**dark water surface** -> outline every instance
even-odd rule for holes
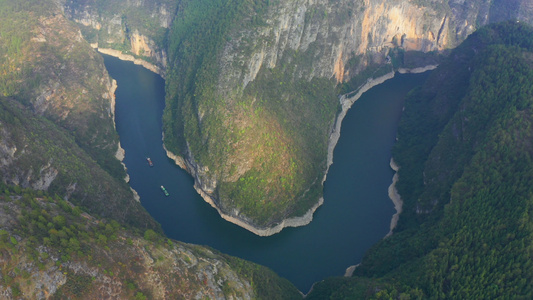
[[[131,179],[130,184],[140,195],[142,204],[161,225],[170,238],[190,243],[210,246],[225,253],[246,259],[269,267],[292,282],[306,294],[312,284],[329,276],[342,276],[347,267],[358,263],[367,249],[388,233],[391,217],[395,211],[387,193],[393,174],[389,164],[397,126],[403,104],[403,96],[413,87],[422,84],[428,74],[400,75],[368,91],[355,103],[343,121],[341,137],[334,153],[334,163],[330,169],[324,189],[325,204],[315,212],[314,219],[309,225],[297,228],[288,228],[271,237],[259,237],[225,220],[193,190],[193,178],[167,158],[162,146],[162,114],[164,106],[164,81],[157,75],[139,66],[108,56],[103,56],[110,75],[117,80],[118,86],[116,93],[116,124],[122,146],[126,152],[124,161]],[[165,197],[160,189],[161,184],[165,186],[171,196]],[[149,156],[155,165],[150,169],[145,158]]]

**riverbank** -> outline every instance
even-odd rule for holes
[[[403,202],[396,188],[396,184],[398,180],[398,172],[399,168],[395,163],[392,157],[390,161],[390,166],[395,172],[393,177],[392,182],[388,189],[388,194],[394,205],[396,212],[393,216],[391,220],[390,226],[390,230],[385,237],[385,238],[393,234],[393,230],[396,226],[403,208]]]
[[[118,87],[117,83],[115,79],[111,79],[111,84],[108,91],[110,99],[110,111],[112,116],[114,128],[116,132],[115,108],[116,110],[116,99],[115,92]],[[120,140],[117,145],[117,150],[115,154],[115,158],[119,160],[123,167],[126,174],[123,180],[128,183],[130,180],[129,174],[127,172],[127,168],[123,161],[125,156],[125,150],[121,146]],[[140,202],[140,197],[135,189],[129,186],[133,194],[134,199],[138,202]]]
[[[165,80],[165,70],[155,65],[141,59],[136,58],[131,55],[122,53],[122,52],[117,50],[106,48],[102,48],[98,47],[98,44],[92,44],[90,45],[100,53],[115,57],[121,60],[130,61],[137,65],[140,65],[145,68],[159,75]]]
[[[366,83],[357,89],[341,96],[340,101],[342,109],[337,117],[335,125],[330,135],[328,147],[327,167],[323,182],[325,181],[330,166],[333,162],[333,152],[340,137],[342,121],[351,107],[365,92],[378,85],[383,83],[387,80],[394,78],[395,72],[393,71],[377,78],[369,78]],[[421,73],[435,69],[438,65],[427,65],[429,66],[415,68],[411,69],[403,68],[398,69],[397,72],[401,74],[412,73],[412,74]]]
[[[398,73],[403,74],[411,73],[414,74],[419,73],[423,73],[427,71],[433,70],[439,66],[437,65],[428,65],[424,67],[412,68],[414,69],[401,68],[397,69]]]
[[[395,72],[393,71],[374,79],[370,79],[357,90],[341,96],[340,100],[342,109],[337,118],[336,123],[331,134],[328,149],[327,167],[323,182],[325,181],[330,166],[333,162],[333,152],[340,137],[341,128],[342,122],[347,112],[351,107],[362,95],[364,93],[374,87],[394,77]],[[391,157],[390,166],[396,172],[393,177],[393,181],[388,190],[389,197],[394,205],[396,212],[391,219],[390,230],[385,237],[385,238],[391,235],[393,230],[396,226],[403,207],[403,202],[395,187],[398,177],[398,167]],[[421,73],[435,69],[439,65],[430,65],[411,69],[403,68],[398,69],[397,72],[401,74],[405,74],[410,73],[414,74]],[[346,97],[352,94],[356,93],[352,96]]]
[[[342,122],[351,106],[360,98],[362,94],[369,90],[377,85],[381,84],[387,80],[393,78],[395,73],[394,70],[390,72],[377,78],[369,78],[365,84],[364,84],[356,90],[346,94],[342,95],[339,100],[341,105],[342,110],[338,115],[334,126],[329,138],[327,158],[327,165],[325,174],[323,179],[322,184],[326,181],[328,171],[330,167],[333,163],[333,156],[334,150],[337,144],[340,137]],[[347,96],[354,93],[356,93],[352,96]]]
[[[276,234],[280,232],[285,228],[290,227],[298,227],[308,225],[312,221],[315,210],[322,205],[324,201],[323,197],[320,197],[318,202],[301,217],[293,217],[282,220],[280,223],[273,227],[263,229],[255,227],[252,225],[242,220],[232,216],[223,213],[220,209],[215,203],[213,198],[207,194],[195,183],[194,188],[206,202],[216,209],[222,218],[227,221],[237,225],[259,236],[270,236]]]

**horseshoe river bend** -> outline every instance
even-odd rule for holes
[[[354,104],[342,122],[341,136],[334,151],[334,161],[329,170],[324,187],[324,204],[317,209],[310,224],[302,227],[285,229],[280,233],[267,237],[261,237],[222,219],[215,210],[199,196],[193,187],[193,178],[167,157],[162,144],[162,114],[165,104],[164,81],[160,76],[132,63],[104,55],[105,64],[111,76],[117,81],[115,118],[121,144],[125,151],[124,161],[130,178],[130,186],[138,192],[142,205],[160,224],[168,237],[185,242],[209,246],[225,253],[265,265],[289,280],[305,294],[314,283],[330,276],[342,276],[349,266],[358,264],[367,250],[389,232],[391,218],[396,211],[388,195],[388,189],[394,173],[389,164],[398,122],[402,111],[404,97],[410,89],[423,83],[428,74],[398,74],[393,78],[367,91]],[[161,184],[165,186],[170,196],[166,197],[160,189]],[[145,157],[150,157],[154,166],[149,166]]]

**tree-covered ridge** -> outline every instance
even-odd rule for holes
[[[393,236],[382,241],[370,250],[352,278],[341,281],[333,279],[323,285],[315,286],[315,297],[328,297],[335,299],[349,297],[388,299],[392,298],[441,299],[489,299],[506,298],[529,299],[533,296],[533,220],[532,216],[533,192],[532,132],[533,110],[533,29],[513,22],[489,26],[478,31],[452,52],[447,63],[443,63],[431,76],[423,87],[415,91],[408,97],[393,156],[400,166],[398,188],[405,204],[400,225]]]
[[[256,79],[242,90],[230,90],[221,83],[224,79],[220,78],[222,56],[234,32],[245,28],[252,31],[267,25],[261,18],[272,4],[267,1],[183,1],[171,31],[169,54],[171,68],[167,78],[167,106],[164,117],[165,143],[168,149],[185,157],[191,156],[201,168],[201,179],[213,197],[219,201],[218,205],[224,213],[238,212],[239,217],[261,228],[272,226],[288,216],[301,216],[313,206],[321,195],[321,182],[326,168],[327,144],[329,135],[338,107],[334,81],[323,78],[310,81],[294,75],[305,65],[309,65],[303,56],[296,53],[286,53],[276,68],[261,68]],[[234,49],[237,53],[247,47],[240,45],[245,48]]]
[[[96,218],[69,202],[42,192],[1,185],[0,206],[0,292],[5,299],[102,299],[109,298],[132,299],[190,299],[194,298],[259,299],[297,299],[301,297],[296,288],[267,268],[233,257],[223,255],[211,249],[170,240],[151,230],[141,230],[124,227],[114,220]]]

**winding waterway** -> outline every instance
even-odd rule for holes
[[[268,237],[260,237],[222,219],[215,210],[194,191],[192,177],[167,158],[162,146],[162,114],[164,107],[164,81],[157,75],[139,66],[108,56],[104,56],[106,66],[111,76],[117,80],[116,101],[116,124],[122,146],[126,152],[124,160],[130,176],[130,184],[138,193],[144,207],[162,226],[166,234],[173,239],[212,247],[225,253],[246,259],[269,267],[282,276],[288,279],[306,294],[313,283],[330,276],[342,276],[348,266],[359,263],[366,250],[387,234],[392,216],[395,211],[387,193],[393,174],[389,162],[405,94],[413,87],[422,84],[428,74],[410,74],[400,75],[366,92],[353,106],[343,121],[341,137],[334,152],[334,162],[330,169],[324,189],[325,203],[315,213],[313,222],[304,227],[284,229],[281,233]],[[165,186],[171,196],[165,197],[160,189],[161,184]],[[149,167],[145,157],[150,157],[155,166]]]

